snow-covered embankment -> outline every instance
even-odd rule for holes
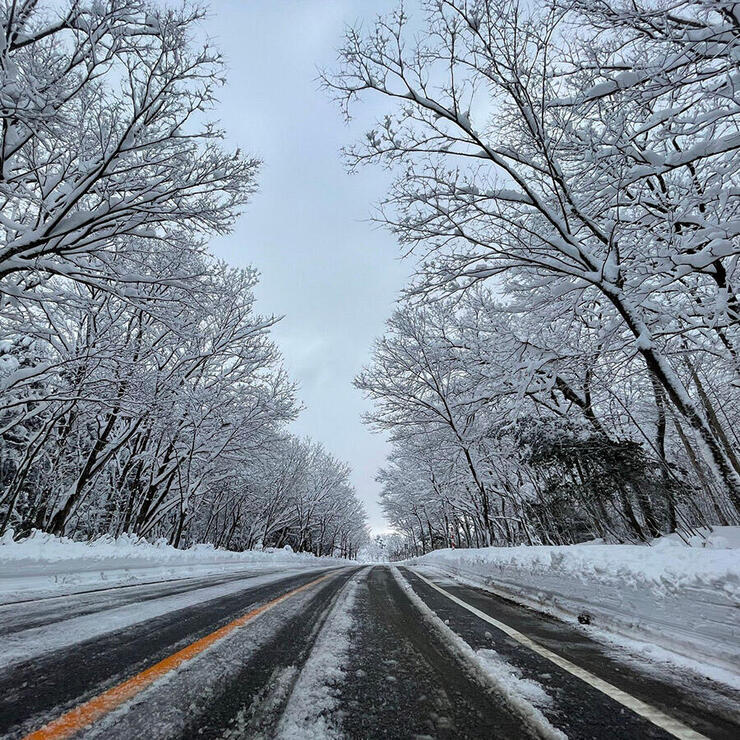
[[[0,539],[0,604],[39,597],[60,595],[91,589],[247,571],[259,573],[273,570],[302,568],[316,569],[334,565],[346,565],[346,561],[333,558],[318,558],[310,554],[281,550],[235,552],[217,549],[210,545],[197,545],[184,551],[163,543],[150,543],[126,534],[118,538],[101,538],[92,542],[79,542],[34,531],[31,536],[16,543],[9,534]]]
[[[688,546],[675,537],[660,538],[651,546],[592,544],[565,546],[495,547],[465,550],[440,550],[406,562],[410,565],[433,566],[464,582],[480,586],[516,601],[567,619],[586,618],[596,629],[650,643],[698,662],[737,671],[740,657],[740,528],[717,528],[702,546]]]

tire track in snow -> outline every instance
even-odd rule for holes
[[[143,671],[74,708],[27,736],[23,740],[64,740],[70,738],[133,699],[158,681],[167,677],[179,668],[214,647],[233,633],[288,599],[308,589],[330,576],[324,575],[317,579],[294,589],[266,603],[256,607],[224,626],[190,644]]]
[[[321,572],[303,573],[299,576],[288,576],[258,586],[253,579],[245,583],[239,592],[179,609],[82,642],[71,640],[72,646],[14,665],[10,669],[0,670],[0,735],[18,736],[123,681],[227,623],[251,608],[274,598],[319,576]]]
[[[44,627],[74,618],[97,613],[131,604],[138,604],[222,584],[248,580],[273,575],[290,575],[301,571],[297,569],[277,569],[253,571],[246,569],[236,573],[213,576],[121,585],[64,595],[18,601],[7,604],[0,604],[0,638],[32,628]]]
[[[336,596],[328,616],[318,636],[313,648],[294,685],[276,732],[276,740],[330,740],[343,737],[339,717],[335,715],[341,704],[335,687],[346,679],[346,666],[351,644],[351,631],[354,625],[353,612],[360,578],[367,575],[368,569],[364,569],[350,580]]]
[[[171,612],[192,607],[205,602],[236,594],[258,586],[266,585],[306,573],[306,571],[284,571],[274,574],[244,578],[216,585],[201,587],[175,594],[158,597],[145,601],[110,607],[97,612],[72,617],[41,626],[15,631],[0,638],[0,669],[5,669],[16,663],[33,659],[72,646],[81,642],[97,638],[167,614]]]

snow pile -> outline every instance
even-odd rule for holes
[[[174,548],[162,540],[152,544],[128,534],[117,538],[104,537],[92,542],[81,542],[36,531],[22,541],[14,542],[10,532],[0,539],[0,603],[71,593],[82,590],[244,571],[257,572],[289,568],[313,569],[347,564],[346,560],[326,557],[318,558],[308,553],[294,553],[289,548],[258,551],[235,552],[218,549],[211,545],[197,545],[185,550]]]
[[[580,618],[597,628],[648,641],[697,661],[732,669],[740,664],[740,624],[738,620],[740,593],[740,527],[718,527],[706,539],[694,538],[687,544],[674,535],[653,541],[652,546],[603,544],[598,542],[567,546],[530,546],[460,550],[440,550],[406,562],[413,565],[434,566],[463,581],[480,586],[535,608],[573,619]]]

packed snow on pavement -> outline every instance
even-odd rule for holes
[[[303,667],[287,702],[276,736],[280,740],[328,740],[342,737],[337,713],[340,707],[337,686],[347,679],[347,665],[352,649],[351,632],[355,624],[353,612],[359,583],[356,578],[347,583],[337,598],[306,663]]]
[[[295,575],[303,571],[291,569],[227,582],[133,603],[120,605],[112,604],[103,606],[101,610],[22,630],[0,637],[0,670],[15,663],[33,659],[54,651],[70,647],[82,641],[94,639],[179,610],[195,607],[207,602],[243,592],[246,587],[254,588],[276,582],[287,576]]]

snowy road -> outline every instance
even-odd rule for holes
[[[170,738],[332,738],[526,738],[735,738],[740,731],[733,719],[733,697],[729,688],[627,655],[590,638],[586,632],[428,571],[374,566],[231,575],[111,589],[0,607],[0,735],[9,737]]]

